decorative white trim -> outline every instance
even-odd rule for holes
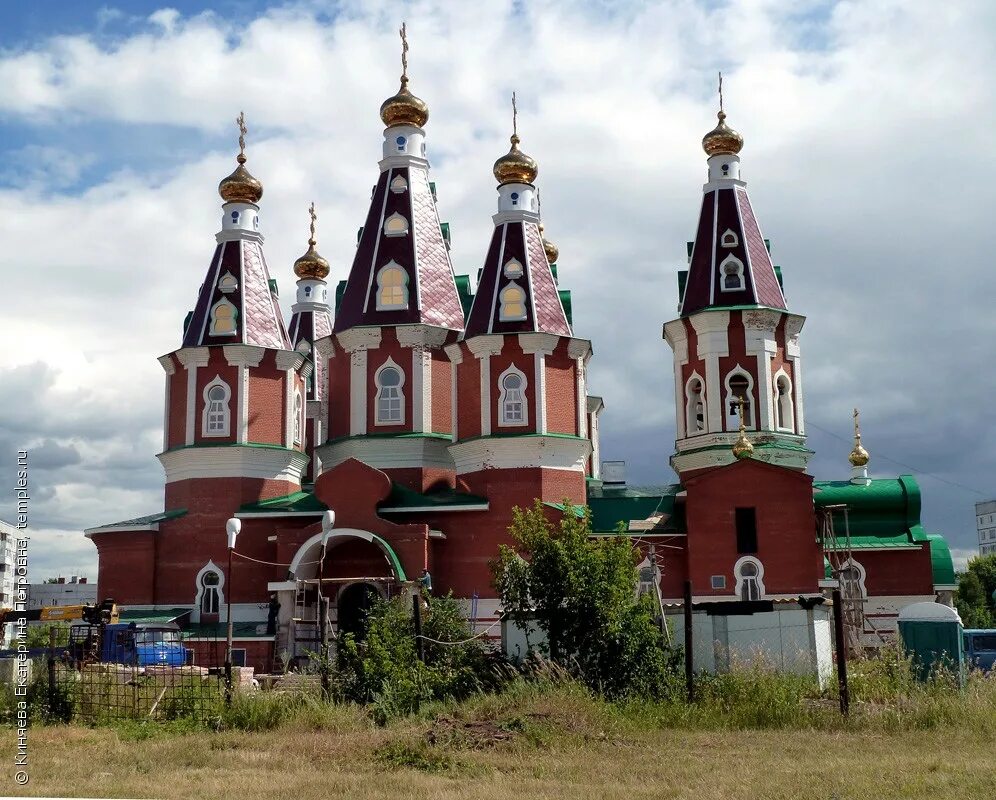
[[[383,225],[383,234],[387,237],[398,237],[405,236],[409,233],[411,226],[408,219],[396,212],[386,218]],[[396,226],[392,228],[392,223],[396,223],[400,221],[401,226]]]
[[[208,332],[208,336],[217,337],[226,337],[238,335],[238,321],[239,309],[232,303],[228,299],[223,297],[211,307],[209,314]],[[219,332],[215,331],[215,326],[217,322],[217,310],[223,307],[232,309],[232,321],[235,329],[229,331]]]
[[[444,351],[452,364],[457,365],[461,364],[463,361],[463,354],[462,349],[459,343],[455,343],[444,346]]]
[[[450,368],[451,374],[451,441],[456,441],[458,437],[458,423],[459,419],[458,410],[458,367],[459,361],[451,360]]]
[[[297,371],[308,361],[306,353],[295,350],[278,350],[275,355],[275,363],[278,370],[285,371]]]
[[[284,430],[283,443],[285,447],[289,448],[293,447],[293,421],[292,416],[293,398],[295,387],[295,373],[293,369],[289,369],[284,372],[283,386],[284,390],[283,405],[283,412]]]
[[[529,355],[531,354],[550,355],[554,352],[560,340],[559,336],[555,334],[531,332],[533,333],[522,333],[518,334],[518,342],[524,354]]]
[[[225,345],[222,349],[227,362],[230,366],[257,367],[259,366],[266,351],[266,349],[262,347],[240,344]],[[277,354],[279,359],[280,353]]]
[[[377,437],[349,439],[328,443],[315,449],[320,456],[324,469],[328,470],[352,457],[376,469],[396,469],[421,467],[451,470],[455,467],[446,449],[450,446],[449,440],[433,437]]]
[[[490,355],[485,355],[479,358],[480,382],[480,412],[481,416],[480,421],[481,435],[488,436],[491,432],[491,396],[492,392],[490,374]]]
[[[121,525],[112,525],[98,526],[84,529],[83,533],[86,538],[91,538],[96,534],[124,532],[122,533],[151,532],[159,531],[159,523],[153,523],[151,524]]]
[[[523,321],[528,318],[527,297],[526,291],[514,280],[509,282],[499,291],[499,314],[498,319],[502,322],[510,322]],[[505,296],[511,291],[519,292],[521,296],[521,300],[514,303],[517,305],[521,304],[523,313],[514,315],[506,312],[506,306],[513,302]]]
[[[308,460],[306,455],[300,452],[274,447],[256,447],[250,446],[189,447],[161,453],[157,456],[164,467],[167,483],[191,479],[234,477],[257,478],[300,483],[302,474]]]
[[[586,362],[584,358],[577,358],[575,362],[576,383],[575,390],[575,399],[577,415],[576,428],[577,435],[583,438],[588,438],[586,402]]]
[[[427,395],[431,390],[431,373],[426,369],[425,358],[429,353],[421,347],[413,347],[411,360],[412,378],[411,384],[412,410],[411,429],[415,432],[424,432],[431,431],[431,425],[426,424],[425,416],[431,413],[431,394]]]
[[[202,394],[203,407],[201,417],[201,436],[205,438],[228,437],[231,433],[231,421],[232,415],[231,411],[232,391],[228,383],[223,380],[220,375],[216,375],[205,387]],[[208,395],[215,386],[223,389],[225,393],[223,404],[223,428],[219,431],[210,432],[209,427],[210,400]]]
[[[202,597],[206,588],[202,584],[203,577],[209,572],[215,572],[218,576],[219,582],[215,588],[218,594],[218,607],[219,621],[227,621],[227,615],[224,591],[226,576],[223,570],[210,559],[198,572],[195,578],[195,598],[191,613],[191,622],[200,622]]]
[[[746,269],[744,264],[741,260],[731,253],[719,264],[719,273],[720,291],[724,293],[731,292],[743,291],[746,287],[745,273]],[[730,287],[726,286],[726,278],[728,274],[726,270],[728,265],[734,265],[736,268],[736,272],[729,273],[730,276],[736,276],[739,280],[738,285]]]
[[[731,229],[728,227],[720,237],[720,246],[727,248],[737,247],[739,244],[739,236]]]
[[[163,450],[168,449],[169,443],[169,428],[170,412],[171,384],[172,376],[176,370],[166,372],[165,376],[164,399],[163,434]],[[169,365],[172,367],[172,360]]]
[[[303,445],[305,436],[305,416],[304,401],[302,393],[299,388],[295,388],[293,394],[293,428],[292,443],[295,445]],[[294,373],[288,373],[289,380]]]
[[[351,355],[356,353],[379,348],[382,340],[382,330],[378,327],[355,327],[335,335],[341,347],[346,353]]]
[[[237,442],[244,443],[248,441],[249,413],[249,370],[247,366],[238,366],[238,373],[237,421]]]
[[[587,362],[591,357],[593,352],[590,340],[575,338],[568,339],[567,353],[569,358],[573,359],[582,359]],[[520,344],[522,340],[520,334]]]
[[[409,277],[407,271],[399,265],[393,259],[378,270],[376,274],[375,301],[375,309],[379,311],[400,310],[404,310],[408,309],[410,304]],[[382,303],[381,299],[382,285],[382,280],[385,273],[394,270],[398,271],[402,275],[403,279],[401,286],[403,297],[403,301],[399,303]]]
[[[503,427],[516,427],[529,426],[529,413],[528,404],[525,392],[528,385],[528,381],[524,373],[512,364],[498,377],[499,399],[499,412],[498,417],[499,425]],[[507,404],[507,390],[505,386],[505,379],[511,376],[517,376],[521,382],[519,389],[520,419],[516,420],[509,419]]]
[[[744,565],[749,563],[754,565],[757,569],[757,574],[755,577],[759,593],[758,599],[765,598],[766,591],[763,578],[764,574],[764,567],[762,562],[756,556],[742,556],[734,563],[734,593],[736,598],[742,599],[742,585],[746,579],[741,572]]]
[[[398,194],[408,191],[408,184],[403,175],[399,173],[390,181],[389,187],[391,192]]]
[[[406,380],[406,376],[403,369],[389,356],[386,361],[377,368],[374,377],[376,392],[374,400],[374,422],[375,426],[394,425],[404,425],[406,421],[406,398],[403,390]],[[393,369],[399,374],[399,382],[396,388],[400,402],[400,418],[383,420],[380,414],[380,402],[382,395],[381,375],[385,369]]]
[[[367,429],[367,394],[368,350],[360,349],[350,354],[350,392],[349,396],[350,410],[350,435],[358,435],[365,434]]]
[[[708,417],[706,410],[706,388],[705,381],[697,371],[693,371],[685,383],[683,401],[678,407],[680,411],[678,415],[683,433],[679,438],[698,436],[709,432]],[[693,382],[698,382],[701,387],[701,396],[703,408],[703,429],[701,430],[691,424],[691,389]],[[685,413],[680,413],[681,409]]]
[[[546,374],[545,367],[546,351],[540,350],[534,354],[535,381],[534,390],[536,413],[536,432],[540,434],[547,434],[547,411]]]
[[[445,328],[421,324],[396,326],[395,331],[399,344],[403,347],[420,347],[428,349],[436,349],[443,346],[451,331]]]
[[[157,359],[163,368],[167,376],[171,376],[175,374],[176,370],[176,366],[170,354],[159,357],[158,359]]]
[[[695,331],[698,357],[704,360],[706,369],[705,383],[709,430],[724,430],[725,415],[723,407],[722,386],[719,371],[719,358],[729,356],[728,328],[730,315],[728,311],[706,311],[692,316],[690,320]]]
[[[744,398],[747,406],[744,423],[748,430],[755,429],[757,422],[755,391],[755,383],[753,377],[738,362],[726,375],[724,379],[725,396],[723,409],[724,415],[724,424],[721,429],[728,432],[739,429],[739,421],[734,428],[729,426],[733,424],[729,409],[731,404],[737,399],[733,394],[730,381],[732,377],[740,375],[745,378],[748,384],[747,392],[748,396]]]
[[[480,335],[464,341],[472,354],[479,359],[485,356],[496,356],[501,353],[504,343],[504,336],[499,334],[497,335]]]
[[[587,460],[592,449],[590,440],[549,436],[527,436],[518,437],[482,437],[450,445],[449,449],[458,475],[490,469],[544,468],[585,473]]]
[[[774,428],[781,432],[795,433],[794,393],[792,381],[784,369],[780,368],[773,376],[772,382],[773,412]],[[779,383],[782,379],[786,382],[788,390],[786,398],[788,409],[788,418],[786,423],[781,405],[781,394],[779,390]]]

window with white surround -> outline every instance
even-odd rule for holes
[[[519,260],[513,257],[506,262],[503,270],[506,277],[512,280],[521,278],[524,272],[523,266]]]
[[[235,276],[228,270],[218,281],[218,290],[226,294],[234,292],[238,287],[238,282]]]
[[[407,219],[399,213],[394,213],[386,219],[384,226],[384,234],[389,237],[405,236],[409,230],[409,223]]]
[[[525,293],[523,289],[513,282],[504,288],[500,294],[500,298],[499,321],[521,321],[526,319],[526,315]]]
[[[224,600],[222,589],[224,582],[223,572],[210,560],[199,572],[196,578],[196,590],[195,605],[199,614],[215,615],[219,613]]]
[[[777,430],[794,431],[794,413],[792,399],[792,386],[788,375],[783,371],[779,371],[774,380],[776,426]]]
[[[721,291],[725,292],[734,291],[745,290],[744,263],[731,254],[724,259],[720,265],[721,281]]]
[[[399,174],[392,179],[390,186],[391,191],[397,194],[405,192],[408,188],[408,184],[403,175]]]
[[[237,330],[237,309],[231,302],[223,298],[212,307],[210,314],[210,322],[209,333],[213,336],[226,336],[235,334]]]
[[[228,384],[217,375],[205,388],[203,393],[204,405],[202,417],[202,437],[217,437],[230,435],[231,429],[231,390]]]
[[[499,378],[500,398],[499,396],[500,426],[523,426],[528,424],[528,408],[524,392],[527,384],[526,376],[513,365],[503,372]]]
[[[764,570],[763,565],[756,557],[742,557],[735,563],[734,570],[736,593],[740,600],[747,601],[761,600],[766,592],[763,581]]]
[[[843,600],[862,601],[867,597],[865,582],[866,573],[864,567],[852,559],[847,559],[838,572],[838,579]]]
[[[744,402],[744,425],[749,429],[754,427],[753,380],[749,374],[739,366],[728,374],[725,381],[726,387],[727,431],[739,431],[739,401],[741,397]]]
[[[392,260],[378,272],[377,283],[376,306],[377,310],[399,310],[408,308],[408,274]]]
[[[376,409],[375,422],[379,425],[403,424],[405,407],[402,388],[404,384],[404,373],[390,357],[377,372],[375,378],[376,390]]]
[[[721,245],[725,248],[729,248],[736,247],[739,242],[737,234],[732,229],[727,229],[723,234],[721,238]]]
[[[294,403],[293,440],[295,444],[301,444],[302,440],[302,435],[304,424],[303,398],[299,390],[295,390]]]
[[[705,407],[704,385],[702,380],[697,374],[693,374],[689,379],[686,385],[686,435],[693,435],[707,431]]]

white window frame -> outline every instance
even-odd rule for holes
[[[231,408],[232,394],[231,387],[217,374],[214,379],[206,385],[202,394],[203,402],[201,436],[206,437],[225,437],[231,435]],[[221,387],[225,392],[223,416],[223,427],[219,430],[209,430],[209,420],[212,413],[211,408],[210,391],[216,387]]]
[[[764,582],[764,567],[762,562],[755,556],[743,556],[737,560],[734,566],[735,590],[736,597],[741,600],[744,599],[742,595],[745,582],[750,579],[755,582],[758,590],[758,600],[763,599],[766,593]],[[742,574],[742,567],[748,563],[754,565],[757,570],[756,576],[751,576],[747,577]]]
[[[293,440],[294,444],[301,444],[303,440],[304,418],[304,404],[302,395],[300,389],[295,389],[294,396],[294,406],[293,411],[294,415],[293,430]]]
[[[705,381],[697,372],[693,372],[686,383],[685,388],[686,432],[686,436],[700,435],[708,432],[708,417],[705,394]],[[697,426],[697,422],[694,418],[692,404],[692,386],[697,381],[701,388],[702,418],[703,427],[700,430]]]
[[[223,298],[213,305],[210,311],[209,332],[209,336],[227,337],[237,335],[238,331],[238,308],[226,298]],[[229,307],[232,311],[233,330],[229,332],[216,332],[215,327],[217,319],[217,312],[219,308],[224,306]]]
[[[741,375],[746,378],[748,385],[745,401],[745,414],[744,425],[749,430],[755,427],[755,412],[754,385],[753,376],[741,366],[737,364],[725,377],[726,398],[724,408],[724,418],[727,422],[726,431],[739,431],[739,421],[733,421],[735,415],[729,413],[731,404],[738,400],[738,396],[733,394],[731,386],[731,378],[737,375]]]
[[[781,431],[794,432],[795,428],[793,394],[793,387],[791,379],[782,368],[774,376],[772,387],[773,395],[773,404],[776,416],[776,429]],[[779,384],[783,380],[787,388],[786,394],[782,395],[779,390]]]
[[[503,268],[503,273],[505,277],[513,281],[522,278],[524,274],[524,268],[521,262],[516,257],[511,257],[506,262]]]
[[[730,248],[737,247],[739,244],[739,238],[736,232],[728,228],[722,235],[720,238],[720,243],[723,248]],[[732,237],[732,241],[727,241],[728,237]]]
[[[202,613],[221,615],[221,609],[225,607],[225,600],[224,589],[226,575],[211,559],[198,572],[195,579],[195,594],[194,611],[199,619]],[[204,593],[209,588],[217,592],[218,602],[218,612],[202,612],[202,605]],[[219,582],[215,587],[204,587],[203,580],[208,572],[215,572],[219,577]]]
[[[403,175],[399,173],[392,180],[390,184],[390,189],[393,193],[398,194],[406,192],[408,189],[408,184]]]
[[[380,269],[377,274],[376,287],[376,295],[375,297],[377,310],[407,310],[409,306],[409,294],[408,283],[409,279],[407,271],[405,270],[392,259]],[[387,304],[382,302],[383,280],[383,275],[392,270],[397,270],[401,273],[403,280],[401,287],[403,296],[403,302],[394,304]]]
[[[860,600],[865,600],[868,596],[866,585],[866,571],[863,565],[851,557],[841,565],[840,571],[853,568],[858,573],[857,586],[860,593]],[[837,576],[838,582],[838,586],[844,595],[844,589],[843,582],[840,582],[839,571]]]
[[[528,385],[528,381],[526,375],[514,365],[510,365],[498,378],[498,386],[500,391],[499,402],[499,424],[504,427],[520,427],[529,425],[528,403],[525,392]],[[519,377],[521,381],[519,392],[521,396],[521,419],[517,420],[510,417],[506,403],[513,402],[509,399],[505,384],[506,378],[514,374]]]
[[[375,375],[375,385],[377,389],[374,402],[374,425],[392,426],[405,424],[406,416],[405,404],[406,400],[403,388],[405,384],[405,372],[390,356],[378,369]],[[397,391],[400,404],[400,413],[398,419],[382,419],[380,403],[385,388],[381,384],[381,376],[384,370],[389,368],[396,370],[400,377],[400,381],[396,387],[385,387]]]
[[[220,292],[227,294],[233,292],[238,288],[238,281],[234,274],[230,271],[226,271],[226,273],[219,278],[217,285]]]
[[[745,281],[745,267],[742,261],[732,254],[730,254],[719,264],[720,282],[720,292],[731,292],[742,291],[746,288]],[[726,280],[727,274],[726,269],[727,264],[735,264],[737,268],[736,274],[739,279],[739,284],[734,287],[726,287]]]
[[[385,219],[383,227],[383,232],[386,237],[400,237],[405,236],[409,233],[410,227],[409,220],[399,213],[395,212]],[[391,229],[391,224],[399,220],[404,226],[397,229]]]
[[[499,291],[499,321],[506,322],[513,322],[524,321],[528,318],[527,297],[525,290],[514,281],[511,281]],[[506,302],[504,298],[504,293],[513,288],[522,293],[521,305],[523,310],[521,315],[512,315],[506,314]]]

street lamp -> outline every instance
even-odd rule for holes
[[[233,554],[238,536],[241,530],[241,520],[233,517],[227,521],[226,526],[228,549],[227,604],[227,640],[225,664],[226,690],[226,698],[230,703],[232,691],[232,668],[233,634],[232,603],[233,584],[232,575]]]

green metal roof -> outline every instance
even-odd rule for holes
[[[597,532],[615,532],[620,522],[628,524],[632,520],[645,520],[656,513],[669,515],[665,529],[684,530],[683,507],[678,507],[676,513],[675,496],[683,489],[679,484],[657,487],[615,487],[602,484],[592,483],[588,485],[587,501],[592,513],[592,531]]]
[[[300,491],[291,494],[254,503],[245,504],[240,507],[239,513],[289,513],[312,512],[320,514],[328,508],[325,504],[318,500],[312,492]]]
[[[167,624],[191,612],[191,607],[177,607],[168,609],[125,609],[119,611],[119,618],[121,622],[130,623],[136,623]]]
[[[188,513],[186,509],[174,509],[176,510],[164,511],[149,515],[113,523],[109,523],[93,527],[102,529],[111,528],[128,528],[156,524],[160,522],[176,518],[183,516]]]
[[[465,318],[469,315],[473,303],[474,295],[470,287],[470,275],[456,275],[455,280],[458,294]]]
[[[848,481],[814,481],[814,502],[817,508],[840,504],[847,504],[851,536],[874,536],[893,537],[903,533],[910,535],[912,541],[926,541],[926,536],[920,525],[921,495],[915,479],[909,475],[902,475],[897,478],[873,479],[867,484],[854,484]],[[838,538],[844,534],[842,515],[835,515],[835,527]]]
[[[396,483],[392,483],[391,493],[380,505],[381,508],[401,511],[409,509],[438,509],[443,510],[462,507],[488,506],[488,498],[456,491],[448,487],[426,493],[422,493]]]
[[[225,640],[227,636],[227,622],[219,622],[217,623],[192,623],[185,626],[181,632],[181,638],[185,640],[192,639],[216,639]],[[265,634],[267,623],[266,619],[261,621],[233,621],[233,639],[257,638],[263,640],[271,640],[274,636]]]
[[[926,535],[930,546],[933,578],[934,585],[956,585],[957,581],[952,556],[946,540],[940,534],[930,533]]]
[[[394,433],[373,433],[350,435],[329,439],[326,444],[334,444],[352,440],[389,439],[433,439],[452,440],[452,435],[448,433],[426,432],[396,432]]]
[[[569,325],[573,325],[572,302],[572,298],[571,291],[566,289],[562,289],[557,291]]]

